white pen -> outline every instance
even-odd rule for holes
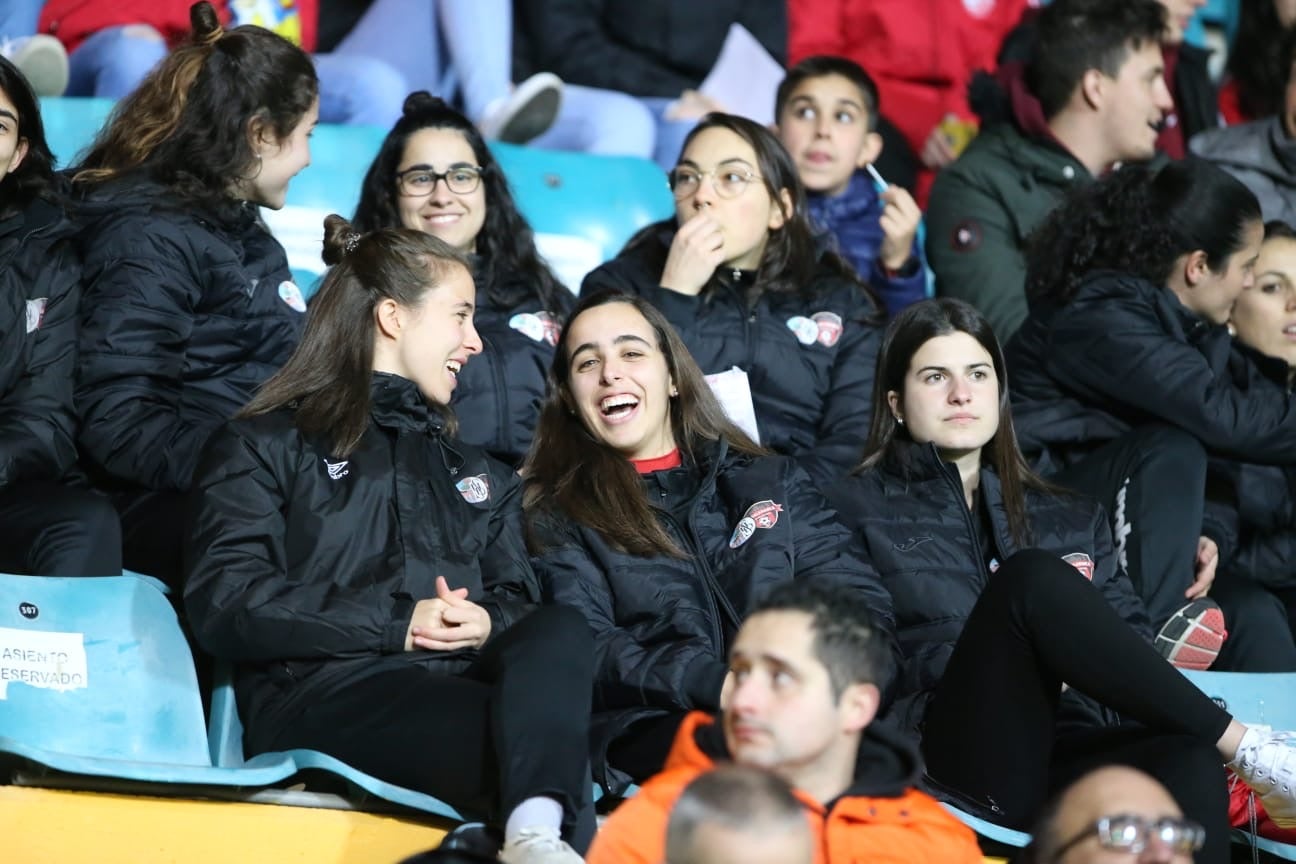
[[[870,175],[883,191],[887,189],[889,185],[875,168],[872,163],[866,163],[865,168]]]

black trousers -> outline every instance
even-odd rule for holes
[[[1154,775],[1167,787],[1185,813],[1208,829],[1208,842],[1197,859],[1200,864],[1228,861],[1227,791],[1222,760],[1214,746],[1229,724],[1230,716],[1178,672],[1116,615],[1092,584],[1055,556],[1030,549],[1013,556],[993,575],[969,617],[927,711],[922,732],[922,747],[931,779],[982,808],[993,810],[1004,824],[1028,830],[1048,797],[1077,776],[1100,764],[1128,764]],[[1064,683],[1138,723],[1118,726],[1058,730],[1057,715]]]
[[[1194,581],[1196,548],[1203,522],[1207,457],[1203,445],[1191,434],[1170,426],[1146,425],[1108,443],[1049,478],[1056,483],[1098,499],[1112,523],[1112,532],[1121,570],[1127,574],[1147,608],[1155,631],[1187,602],[1183,594]]]
[[[39,481],[23,481],[0,491],[0,572],[55,576],[97,576],[120,575],[122,568],[122,539],[117,513],[107,498],[92,491]]]
[[[564,834],[582,852],[595,831],[588,741],[593,681],[593,641],[583,616],[572,608],[542,607],[489,640],[472,667],[462,676],[445,675],[398,657],[375,661],[372,673],[322,696],[290,723],[269,737],[269,749],[307,748],[322,751],[380,779],[429,794],[467,812],[499,820],[528,797],[549,796],[561,802],[565,815]]]
[[[1282,597],[1254,581],[1226,573],[1218,574],[1210,593],[1224,612],[1228,636],[1212,669],[1230,671],[1261,672],[1296,672],[1296,645],[1287,606]]]
[[[127,569],[160,579],[175,591],[177,597],[182,595],[183,551],[185,540],[187,494],[175,491],[158,491],[117,496],[114,501],[120,514],[122,529],[123,560]]]

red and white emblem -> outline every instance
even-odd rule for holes
[[[751,505],[736,526],[731,536],[729,543],[730,548],[736,549],[746,543],[757,529],[770,529],[778,522],[778,514],[783,510],[783,506],[771,500],[764,500]]]
[[[1090,581],[1094,579],[1095,567],[1094,562],[1090,556],[1084,553],[1075,552],[1062,556],[1062,560],[1070,564]]]
[[[471,504],[481,503],[489,499],[490,493],[488,477],[485,473],[474,476],[466,477],[455,484],[465,501]]]
[[[552,346],[556,346],[560,333],[560,327],[556,319],[547,310],[536,313],[520,313],[511,317],[509,321],[509,326],[537,342],[546,342]]]
[[[813,314],[812,319],[817,324],[817,341],[827,347],[832,347],[838,342],[843,330],[842,318],[834,312],[824,311]]]

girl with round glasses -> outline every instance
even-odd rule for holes
[[[689,134],[670,180],[675,200],[675,217],[642,229],[617,258],[587,276],[581,296],[609,288],[642,296],[665,313],[706,375],[745,371],[760,442],[774,451],[795,456],[818,484],[826,484],[846,471],[864,444],[881,318],[877,301],[842,258],[815,240],[806,213],[805,196],[793,162],[773,134],[751,120],[724,114],[710,114]]]
[[[548,268],[536,250],[533,234],[514,202],[505,177],[477,129],[463,115],[423,90],[407,97],[403,115],[387,135],[363,183],[354,223],[362,230],[404,227],[432,234],[471,257],[477,289],[476,324],[484,349],[473,364],[461,369],[453,402],[462,440],[481,447],[508,464],[517,466],[528,448],[545,390],[545,376],[561,324],[574,299]]]

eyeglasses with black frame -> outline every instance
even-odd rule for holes
[[[430,166],[418,165],[397,173],[396,176],[399,194],[408,197],[421,197],[431,194],[439,181],[444,180],[449,191],[456,194],[469,194],[476,190],[481,182],[483,170],[480,166],[464,164],[451,165],[445,172],[436,172]]]
[[[689,166],[678,166],[668,173],[668,183],[676,200],[681,201],[689,198],[697,192],[704,177],[711,177],[717,194],[724,199],[738,198],[753,180],[764,179],[749,168],[736,166],[726,166],[722,165],[714,170],[705,172]]]
[[[1096,837],[1099,845],[1107,849],[1135,854],[1143,853],[1154,836],[1177,854],[1190,855],[1200,850],[1205,840],[1205,832],[1202,826],[1190,820],[1168,817],[1151,820],[1132,814],[1119,814],[1101,818],[1085,829],[1059,846],[1051,860],[1056,863],[1069,851],[1091,837]]]

